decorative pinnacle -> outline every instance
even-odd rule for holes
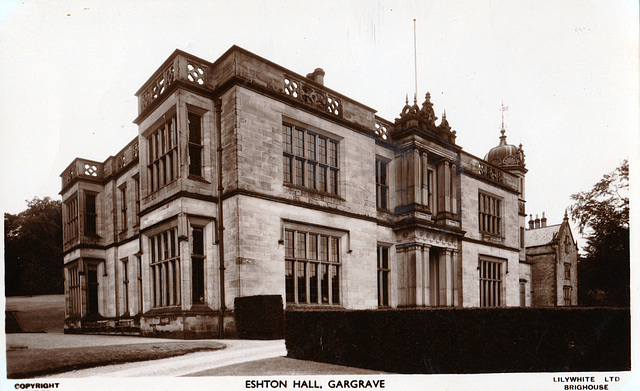
[[[407,106],[409,101],[408,98],[408,92],[406,95],[406,104]]]
[[[414,105],[417,105],[417,93],[414,93]]]
[[[446,120],[446,110],[447,109],[443,110],[443,115],[442,119],[443,121]]]
[[[567,208],[566,210],[565,208],[564,219],[564,220],[568,220]]]

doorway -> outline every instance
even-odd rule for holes
[[[87,297],[87,318],[98,318],[98,285],[97,268],[94,266],[89,266],[87,273],[88,282]]]

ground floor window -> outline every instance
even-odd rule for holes
[[[150,275],[151,279],[153,302],[154,307],[158,307],[179,305],[181,301],[180,288],[181,281],[180,276],[180,258],[178,248],[177,228],[172,228],[150,237],[151,269]]]
[[[389,264],[389,248],[384,246],[379,245],[377,248],[377,260],[378,278],[377,282],[378,288],[378,306],[389,306],[389,271],[390,273]]]
[[[341,295],[340,286],[341,265],[340,252],[340,237],[320,233],[286,229],[285,234],[285,281],[286,299],[287,303],[306,304],[335,305],[340,304]]]
[[[70,315],[81,315],[81,294],[80,275],[77,266],[68,269],[69,277],[68,281],[69,291],[69,305]]]
[[[503,283],[502,279],[503,273],[503,267],[504,261],[498,260],[481,259],[479,266],[480,296],[480,307],[495,307],[503,305],[503,299],[502,295]]]
[[[194,227],[192,229],[192,303],[205,303],[204,294],[205,293],[204,286],[204,261],[205,257],[204,250],[204,229],[201,227]]]
[[[129,315],[129,278],[128,267],[129,263],[127,258],[121,259],[122,265],[122,293],[123,309],[122,308],[123,314]]]
[[[572,287],[570,286],[565,286],[563,287],[563,291],[564,305],[567,306],[571,306],[571,299]]]

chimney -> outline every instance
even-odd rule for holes
[[[530,220],[528,221],[529,229],[533,229],[534,228],[534,224],[533,215],[530,215]]]
[[[541,227],[546,227],[547,225],[547,218],[545,216],[545,212],[542,212]]]
[[[325,73],[323,69],[321,68],[316,68],[313,73],[308,73],[306,77],[310,79],[319,84],[324,86],[324,79]]]
[[[535,224],[535,228],[540,228],[540,220],[537,214],[536,215]]]

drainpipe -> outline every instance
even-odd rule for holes
[[[222,153],[223,151],[221,137],[221,114],[222,110],[221,107],[222,103],[220,98],[215,100],[216,127],[217,135],[217,169],[218,185],[217,189],[218,199],[218,235],[219,243],[218,243],[220,271],[220,309],[219,332],[219,337],[224,339],[224,317],[226,308],[225,289],[225,272],[224,249],[224,236],[223,213],[223,202],[222,198],[223,194],[222,173]]]

